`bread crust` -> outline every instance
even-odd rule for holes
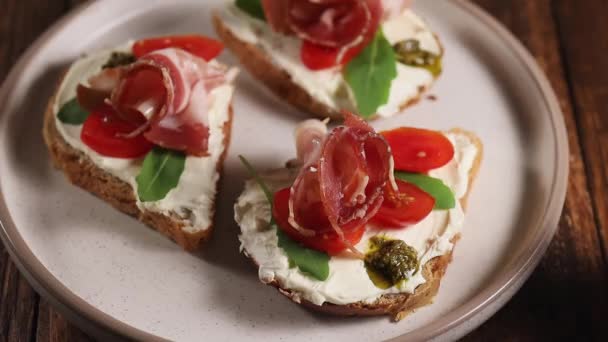
[[[174,213],[166,215],[148,210],[140,210],[136,204],[136,197],[135,193],[130,185],[100,168],[85,154],[69,145],[57,129],[53,106],[61,81],[55,93],[49,101],[44,115],[43,136],[49,152],[53,166],[62,171],[70,182],[100,198],[122,212],[136,218],[150,227],[173,240],[187,251],[193,251],[199,248],[201,244],[210,238],[213,230],[213,223],[205,229],[195,233],[186,232],[183,228],[187,226],[187,222]],[[228,119],[223,127],[224,137],[224,150],[216,166],[221,178],[223,169],[223,163],[229,147],[233,115],[232,105],[230,106]],[[216,184],[216,195],[219,189],[220,179]],[[215,204],[210,215],[215,216]]]
[[[303,88],[293,81],[292,76],[285,70],[273,63],[268,54],[253,44],[240,40],[224,23],[219,15],[216,12],[213,16],[213,23],[217,34],[224,43],[238,58],[240,62],[253,76],[264,84],[268,88],[280,99],[289,103],[295,107],[312,114],[317,117],[322,118],[329,118],[333,120],[342,120],[343,117],[339,110],[334,109],[318,101],[313,97]],[[423,95],[429,90],[430,86],[419,86],[418,93],[415,97],[405,101],[399,106],[399,110],[402,111],[409,107],[418,103]],[[380,116],[374,115],[370,119],[375,119]],[[435,36],[439,43],[439,39]],[[443,52],[443,45],[441,49]]]
[[[295,302],[311,310],[331,315],[346,316],[372,316],[389,315],[395,321],[399,321],[412,313],[417,309],[432,303],[433,299],[437,293],[442,279],[452,258],[454,247],[450,252],[444,255],[433,258],[424,265],[422,271],[426,282],[417,287],[414,293],[385,294],[372,303],[359,302],[342,305],[327,303],[317,305],[300,297],[299,294],[283,287],[276,279],[267,284],[274,287],[283,295]],[[483,157],[483,146],[481,140],[474,134],[459,128],[455,128],[447,132],[467,136],[478,149],[478,154],[468,175],[469,181],[466,195],[459,200],[462,207],[466,211],[468,196],[478,173]],[[460,233],[450,241],[455,245],[460,237]],[[245,255],[259,268],[257,262],[244,251]]]

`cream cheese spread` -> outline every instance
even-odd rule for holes
[[[418,286],[426,282],[422,272],[417,273],[403,284],[383,290],[375,286],[370,279],[362,260],[338,256],[332,257],[329,262],[330,274],[327,280],[320,281],[303,274],[296,268],[290,268],[287,256],[278,245],[278,240],[274,229],[269,229],[270,207],[261,189],[255,182],[250,180],[246,184],[244,191],[235,204],[235,219],[241,228],[241,250],[253,259],[259,266],[259,277],[262,282],[269,283],[276,280],[281,286],[294,292],[299,299],[305,299],[315,304],[320,305],[326,302],[342,305],[361,301],[371,303],[384,294],[397,293],[413,293]],[[450,210],[435,210],[418,224],[399,230],[368,229],[360,242],[355,246],[362,251],[367,250],[371,237],[382,233],[390,238],[402,240],[417,250],[421,266],[432,259],[450,252],[453,247],[452,239],[462,230],[464,219],[464,212],[458,200],[456,207]],[[469,184],[469,175],[479,151],[473,141],[464,134],[447,133],[446,135],[455,147],[455,158],[442,168],[432,171],[430,175],[440,179],[453,190],[456,198],[461,199],[466,195]],[[268,185],[274,190],[290,186],[295,176],[295,170],[282,169],[264,175]]]
[[[318,71],[313,71],[307,68],[301,61],[300,56],[301,40],[295,37],[286,36],[275,32],[264,22],[250,16],[233,5],[229,5],[219,13],[224,23],[239,40],[255,45],[269,56],[275,64],[283,69],[292,76],[293,82],[300,86],[319,102],[335,110],[343,109],[356,111],[356,102],[352,93],[339,68],[335,68]],[[399,112],[402,105],[418,97],[420,90],[429,88],[434,80],[434,76],[427,69],[409,66],[401,63],[397,63],[397,77],[393,80],[388,102],[377,110],[378,115],[385,117],[394,115]],[[415,39],[419,41],[422,49],[438,55],[442,54],[442,46],[424,21],[414,14],[411,10],[407,9],[399,15],[393,17],[383,23],[382,28],[388,41],[392,44],[408,39]]]
[[[137,200],[137,205],[140,209],[144,209],[168,215],[175,214],[184,220],[187,224],[183,229],[189,233],[196,233],[207,229],[212,224],[213,206],[216,194],[216,184],[220,178],[216,168],[225,147],[223,143],[224,137],[223,125],[229,120],[229,108],[234,90],[233,85],[227,84],[213,89],[209,95],[211,105],[208,113],[210,133],[209,142],[209,156],[203,157],[187,156],[183,173],[176,188],[172,189],[164,199],[154,202],[142,202]],[[91,149],[81,141],[80,136],[82,125],[72,125],[63,123],[56,117],[62,105],[76,97],[76,88],[79,83],[86,84],[88,79],[99,72],[113,51],[130,52],[132,43],[128,43],[114,49],[98,52],[79,59],[68,70],[59,88],[53,106],[56,126],[60,134],[69,145],[87,155],[96,165],[112,175],[131,185],[137,199],[137,184],[135,178],[139,173],[144,158],[128,159],[112,158],[101,155]]]

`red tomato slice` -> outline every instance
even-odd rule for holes
[[[132,138],[127,138],[120,135],[128,134],[136,130],[140,125],[121,120],[117,117],[115,112],[110,106],[104,106],[97,110],[92,112],[84,123],[81,133],[81,140],[85,144],[98,153],[107,157],[124,158],[137,158],[145,155],[152,149],[154,145],[145,139],[141,134]]]
[[[454,158],[454,148],[451,142],[442,134],[438,132],[429,130],[405,127],[383,132],[381,133],[389,144],[392,150],[396,170],[423,173],[444,166]]]
[[[290,188],[285,188],[275,193],[273,207],[273,216],[279,227],[283,231],[292,239],[309,248],[325,252],[331,255],[336,255],[348,248],[333,230],[322,208],[315,213],[311,212],[307,218],[307,222],[318,222],[318,226],[306,228],[315,229],[317,233],[314,237],[309,237],[303,236],[289,224],[288,220],[289,214],[289,206]],[[354,229],[344,230],[345,239],[354,245],[360,241],[365,231],[365,226],[361,226]]]
[[[385,198],[383,203],[376,215],[369,222],[382,228],[391,228],[396,229],[401,228],[418,223],[426,217],[433,210],[435,203],[435,199],[431,196],[413,184],[398,180],[396,180],[399,192],[395,193],[389,184],[385,192]]]
[[[340,48],[329,47],[318,45],[308,41],[304,41],[301,48],[301,59],[304,65],[309,69],[315,71],[326,69],[340,65],[344,65],[349,62],[361,52],[368,42],[363,43],[348,50],[339,62],[337,60],[340,52]]]
[[[154,51],[169,48],[179,48],[191,53],[208,61],[212,60],[222,52],[224,45],[220,42],[214,39],[199,35],[182,35],[178,36],[173,36],[150,38],[137,41],[133,46],[133,54],[138,58]]]

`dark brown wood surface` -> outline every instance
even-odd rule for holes
[[[508,304],[486,323],[466,337],[465,341],[536,341],[541,340],[608,341],[608,19],[608,0],[474,0],[509,28],[532,53],[549,78],[560,100],[568,130],[571,172],[566,203],[558,232],[542,262],[522,289]],[[11,261],[4,248],[0,245],[0,341],[88,341],[88,337],[68,322],[30,287]],[[0,0],[0,81],[4,80],[11,67],[28,46],[47,28],[82,0]]]

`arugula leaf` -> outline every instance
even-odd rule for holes
[[[138,194],[140,201],[145,202],[157,201],[165,198],[169,191],[176,187],[185,167],[186,156],[182,153],[157,147],[150,151],[144,160],[141,171],[136,178],[138,189]]]
[[[260,0],[236,0],[236,6],[245,12],[253,17],[264,21],[266,20],[264,11]]]
[[[439,179],[422,174],[409,173],[405,172],[395,172],[395,177],[401,180],[414,184],[430,195],[435,198],[436,202],[435,205],[435,209],[440,210],[445,210],[454,208],[456,204],[456,200],[452,190]]]
[[[314,250],[304,247],[287,236],[278,226],[271,214],[270,225],[275,227],[278,240],[278,246],[284,250],[288,258],[289,264],[291,268],[297,266],[301,272],[305,273],[318,280],[323,281],[327,279],[329,275],[329,261],[330,257],[325,253]],[[249,163],[245,157],[238,156],[250,174],[263,191],[268,201],[271,209],[274,203],[273,194],[259,175],[253,166]]]
[[[346,65],[345,72],[345,78],[352,90],[356,100],[359,113],[362,117],[367,118],[376,113],[377,109],[388,102],[392,82],[397,76],[397,63],[395,53],[392,47],[384,35],[382,30],[379,29],[373,41],[355,58]]]
[[[60,121],[67,124],[78,125],[83,124],[86,120],[89,115],[89,112],[85,111],[79,104],[76,98],[74,98],[66,103],[61,107],[57,116]]]

